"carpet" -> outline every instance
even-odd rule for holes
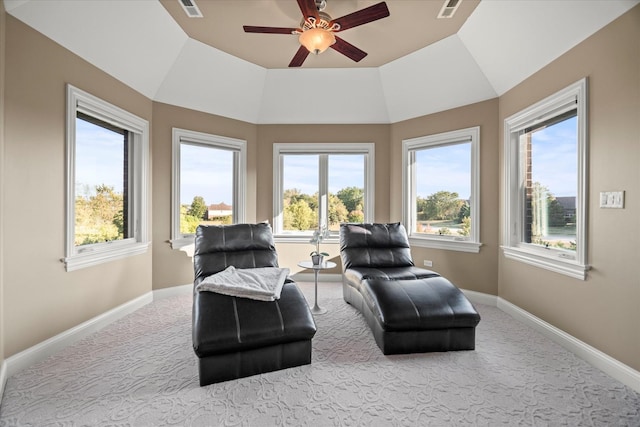
[[[328,313],[315,317],[318,331],[313,341],[313,364],[202,387],[198,385],[196,358],[191,347],[191,295],[177,296],[155,301],[56,354],[8,379],[0,411],[0,426],[268,426],[272,425],[309,426],[492,426],[500,425],[551,426],[640,426],[640,394],[596,369],[542,335],[518,322],[495,307],[475,304],[483,318],[477,328],[476,351],[385,356],[380,352],[362,316],[342,300],[340,283],[321,283],[318,292],[320,305],[328,309]],[[313,301],[313,284],[301,283],[301,288],[309,301]]]

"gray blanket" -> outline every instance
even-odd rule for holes
[[[283,268],[269,267],[245,269],[237,269],[233,266],[229,266],[228,268],[220,272],[205,278],[196,286],[196,291],[206,291],[215,292],[226,295],[247,298],[264,301],[273,301],[280,298],[280,294],[286,278],[289,273],[289,268]]]

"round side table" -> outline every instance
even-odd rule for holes
[[[323,314],[327,312],[327,309],[319,307],[317,300],[318,280],[318,275],[321,270],[330,269],[336,267],[337,263],[329,261],[323,261],[320,265],[315,265],[309,260],[308,260],[298,262],[298,266],[307,269],[311,269],[314,271],[315,293],[315,298],[314,305],[311,309],[312,314]]]

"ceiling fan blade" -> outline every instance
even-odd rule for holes
[[[294,32],[299,29],[295,28],[271,27],[254,26],[243,26],[245,32],[250,33],[261,33],[282,34],[286,34],[290,35],[294,33]]]
[[[333,20],[330,22],[330,26],[336,23],[340,25],[340,28],[334,32],[342,31],[377,20],[387,17],[390,15],[388,8],[385,2],[382,2]]]
[[[300,47],[294,56],[289,65],[289,67],[300,67],[308,56],[309,52],[304,46],[300,46]]]
[[[368,55],[363,51],[351,44],[336,36],[336,43],[335,43],[329,47],[339,52],[353,60],[353,61],[358,62]]]
[[[315,0],[297,0],[299,6],[303,16],[305,20],[309,17],[314,17],[318,22],[319,18],[318,10],[315,3]]]

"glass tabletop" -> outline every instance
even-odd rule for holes
[[[321,270],[328,269],[336,267],[337,263],[330,261],[324,261],[320,264],[315,266],[311,260],[303,260],[305,261],[300,261],[298,262],[298,266],[308,269]]]

